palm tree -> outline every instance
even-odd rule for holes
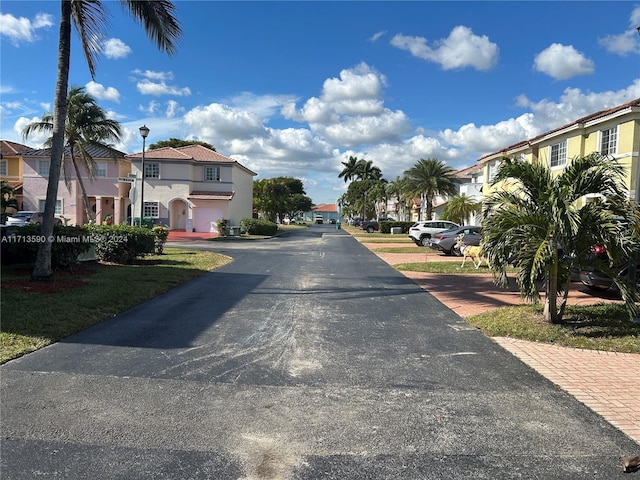
[[[373,166],[373,162],[371,160],[367,161],[360,159],[356,165],[355,172],[355,176],[360,180],[382,180],[382,172],[379,167]]]
[[[431,220],[433,212],[433,204],[434,200],[437,195],[450,196],[457,194],[457,186],[459,181],[454,175],[455,171],[443,162],[434,158],[424,159],[421,158],[416,165],[404,172],[407,179],[408,188],[412,195],[420,196],[421,200],[421,221],[423,212],[426,219]]]
[[[70,162],[81,189],[86,219],[92,220],[93,216],[79,166],[81,162],[89,174],[90,179],[94,177],[95,163],[89,152],[89,147],[98,146],[108,147],[104,142],[111,141],[119,141],[121,136],[121,127],[119,122],[107,118],[107,112],[99,107],[94,97],[87,93],[84,87],[72,87],[69,92],[67,115],[65,131],[65,144],[70,153]],[[28,124],[22,132],[24,138],[28,138],[32,133],[41,132],[49,133],[53,130],[52,115],[47,114],[42,117],[41,121]],[[63,161],[62,168],[66,185],[70,188],[71,176],[67,163]],[[51,137],[45,144],[51,145]],[[80,157],[75,156],[79,153]]]
[[[6,219],[6,208],[12,208],[18,210],[19,208],[19,204],[16,198],[14,197],[15,191],[14,187],[7,182],[3,180],[0,183],[0,220],[3,224]]]
[[[52,281],[51,256],[52,244],[48,239],[52,237],[56,202],[64,148],[65,124],[67,113],[67,96],[70,65],[71,37],[72,23],[77,29],[91,76],[95,79],[95,69],[97,58],[101,51],[101,40],[104,36],[102,31],[106,21],[104,6],[100,0],[61,0],[58,53],[58,68],[55,91],[51,148],[51,160],[41,233],[47,241],[40,243],[33,272],[31,277],[31,281]],[[175,6],[168,0],[141,1],[120,0],[120,4],[137,20],[143,25],[147,34],[159,48],[170,55],[175,52],[176,42],[181,33],[181,29],[174,15]]]
[[[444,208],[441,217],[444,220],[449,220],[461,224],[468,224],[471,217],[476,214],[480,213],[482,206],[482,202],[477,201],[465,194],[461,194],[450,198]]]
[[[349,156],[349,161],[340,163],[344,166],[344,168],[337,177],[344,179],[345,183],[355,178],[357,173],[357,169],[359,160],[358,161],[357,157]]]
[[[506,268],[509,263],[518,269],[517,280],[522,295],[536,302],[540,300],[538,284],[542,277],[545,283],[545,298],[544,319],[551,323],[561,323],[571,283],[571,269],[597,260],[590,258],[587,254],[594,242],[604,245],[613,265],[633,249],[632,237],[626,234],[618,218],[628,216],[623,199],[625,193],[621,182],[623,167],[595,153],[575,160],[560,174],[554,177],[546,165],[508,158],[504,159],[491,185],[502,182],[503,188],[489,195],[485,200],[483,215],[483,248],[492,267],[497,285],[507,286]],[[631,315],[635,315],[637,308],[634,302],[637,296],[631,284],[623,279],[616,279]],[[597,196],[597,200],[585,202],[585,195]]]

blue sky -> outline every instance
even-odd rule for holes
[[[126,131],[122,143],[115,146],[127,154],[142,151],[138,127],[145,124],[151,129],[148,144],[173,137],[203,140],[258,173],[258,178],[290,176],[302,179],[307,193],[316,203],[334,203],[347,187],[338,174],[350,155],[372,161],[392,181],[422,158],[438,158],[457,170],[474,164],[479,157],[592,113],[640,97],[640,3],[607,1],[475,2],[366,2],[251,2],[175,1],[183,33],[175,56],[169,57],[158,51],[138,24],[122,13],[118,2],[104,1],[109,17],[95,79],[91,79],[75,33],[73,37],[70,84],[84,86]],[[59,1],[3,1],[0,5],[0,138],[39,147],[44,139],[23,140],[20,132],[25,125],[51,111],[55,86]]]

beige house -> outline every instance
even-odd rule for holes
[[[499,188],[508,188],[508,185],[497,184],[492,187],[488,184],[493,180],[501,161],[504,157],[524,159],[529,162],[544,162],[550,167],[552,172],[560,173],[575,158],[598,152],[618,162],[625,170],[624,186],[629,190],[629,199],[638,202],[640,198],[639,160],[640,140],[640,98],[618,106],[597,112],[528,140],[522,141],[482,157],[478,161],[484,168],[484,183],[483,194],[487,195]]]
[[[231,226],[239,225],[242,218],[252,218],[253,186],[253,177],[257,174],[233,159],[200,145],[191,145],[180,147],[168,147],[145,151],[144,156],[144,187],[142,183],[142,153],[131,154],[126,157],[132,164],[131,173],[137,180],[132,185],[132,217],[139,219],[144,195],[144,219],[150,219],[154,223],[167,225],[172,230],[182,230],[198,232],[217,232],[216,222],[221,219],[228,219]]]

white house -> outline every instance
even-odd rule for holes
[[[144,184],[141,180],[143,152],[126,156],[132,163],[131,173],[137,178],[132,190],[133,218],[140,218],[142,197],[144,197],[144,218],[150,218],[156,223],[167,225],[172,230],[182,230],[200,232],[216,232],[216,221],[227,218],[232,226],[239,225],[240,220],[252,217],[253,187],[253,177],[257,174],[233,159],[200,145],[191,145],[180,147],[168,147],[144,151]]]

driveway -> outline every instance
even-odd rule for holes
[[[316,225],[283,238],[254,242],[223,242],[203,246],[234,257],[232,263],[61,342],[2,366],[2,478],[31,479],[38,476],[71,479],[468,479],[542,478],[547,479],[612,479],[622,474],[617,456],[637,452],[637,444],[465,322],[426,291],[382,261],[352,237],[330,225]]]

